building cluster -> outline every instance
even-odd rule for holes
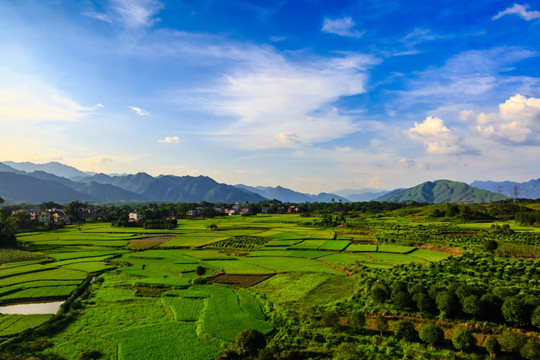
[[[70,217],[61,210],[53,208],[54,209],[38,210],[33,209],[29,210],[24,210],[30,217],[30,219],[37,222],[41,224],[48,224],[52,222],[57,223],[62,222],[67,225],[71,224]],[[15,213],[21,210],[15,210],[11,213]]]

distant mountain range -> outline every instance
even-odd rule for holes
[[[155,177],[143,172],[129,175],[109,175],[101,173],[88,173],[57,162],[44,164],[6,162],[0,164],[0,196],[8,203],[39,203],[49,201],[64,203],[76,200],[101,203],[164,201],[171,202],[195,202],[206,201],[215,203],[224,202],[257,202],[267,199],[295,203],[343,201],[379,201],[402,202],[410,201],[436,203],[479,203],[503,200],[517,192],[519,197],[528,198],[540,198],[540,179],[530,181],[525,183],[476,181],[471,186],[464,183],[447,180],[430,181],[408,189],[397,189],[390,191],[382,191],[375,189],[353,190],[344,189],[329,193],[321,193],[316,195],[299,192],[279,186],[273,187],[222,184],[206,176],[182,176],[162,175]]]
[[[489,181],[475,181],[470,185],[475,187],[504,195],[510,197],[525,198],[536,199],[540,198],[540,178],[538,179],[533,179],[527,182],[520,183],[508,181],[499,182]]]
[[[256,193],[268,199],[277,199],[283,202],[299,203],[310,202],[323,202],[340,201],[349,202],[349,199],[334,194],[324,193],[320,193],[317,195],[313,195],[297,192],[280,186],[274,187],[270,187],[258,186],[254,187],[238,184],[236,187]]]

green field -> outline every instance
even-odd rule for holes
[[[370,286],[384,278],[389,290],[394,279],[411,281],[422,271],[429,275],[425,285],[434,277],[430,275],[453,259],[449,252],[456,253],[459,244],[467,234],[490,226],[478,226],[458,231],[422,220],[421,224],[404,216],[359,219],[349,227],[326,229],[315,225],[318,219],[294,214],[179,220],[175,230],[147,230],[139,228],[116,228],[107,224],[91,223],[55,230],[20,234],[19,239],[26,244],[25,250],[0,251],[0,302],[9,303],[70,298],[85,280],[94,277],[95,281],[71,309],[69,321],[43,336],[51,342],[41,355],[76,360],[90,350],[98,350],[104,360],[161,359],[211,360],[232,343],[240,332],[247,329],[257,329],[267,336],[310,348],[314,358],[332,358],[333,350],[342,340],[372,342],[365,334],[348,329],[347,317],[353,306],[367,311],[375,308],[370,298]],[[0,338],[7,339],[28,329],[36,328],[52,319],[56,321],[64,315],[0,315]],[[537,271],[533,263],[515,266],[510,262],[500,276],[509,278],[522,269],[530,276]],[[340,317],[337,329],[331,330],[320,322],[325,311],[338,313]],[[148,234],[163,239],[147,246],[127,245],[133,239],[152,239]],[[398,314],[388,300],[376,311]],[[473,283],[467,276],[476,272],[470,271],[451,278]],[[433,250],[433,239],[443,242],[445,252]],[[224,282],[238,287],[218,284],[219,280],[231,278],[244,280]],[[520,240],[526,246],[535,246],[525,234]],[[490,263],[484,263],[482,272],[490,275]],[[477,252],[484,240],[472,240]],[[209,225],[217,225],[217,230],[209,231]],[[333,331],[345,333],[334,338]],[[310,324],[301,329],[299,323]]]

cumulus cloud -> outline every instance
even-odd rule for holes
[[[415,126],[409,129],[407,133],[412,140],[421,142],[425,145],[427,152],[435,154],[462,154],[470,151],[462,145],[461,139],[454,131],[447,128],[444,124],[443,120],[439,118],[429,116],[421,123],[415,122]]]
[[[180,141],[179,137],[175,136],[173,137],[166,137],[163,139],[159,139],[158,142],[161,143],[174,143],[179,144],[180,142]]]
[[[477,125],[477,130],[485,137],[493,138],[511,142],[515,144],[540,144],[540,99],[532,97],[528,98],[520,94],[510,97],[505,103],[499,105],[499,112],[495,113],[478,113],[468,110],[462,112],[461,116],[469,120],[472,119],[476,121]]]
[[[522,5],[515,3],[513,6],[501,11],[491,19],[496,20],[506,15],[517,15],[527,21],[540,18],[540,11],[529,11],[529,4]]]
[[[58,89],[53,86],[35,80],[19,85],[0,88],[0,118],[7,120],[37,120],[60,121],[75,121],[83,118],[92,113],[92,109],[82,106]]]
[[[353,29],[355,24],[351,17],[345,17],[332,20],[326,17],[324,20],[322,30],[324,32],[330,33],[346,37],[353,37],[360,38],[364,33]]]
[[[163,8],[163,4],[157,0],[110,0],[105,11],[88,11],[83,14],[85,15],[110,24],[117,23],[128,29],[135,29],[143,27],[149,27],[159,20],[155,15]]]
[[[151,114],[149,112],[142,109],[138,107],[136,107],[130,106],[129,108],[135,113],[140,116],[151,116]]]

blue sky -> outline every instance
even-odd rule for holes
[[[390,189],[442,178],[468,182],[475,180],[503,180],[524,181],[540,177],[540,3],[503,1],[373,1],[237,1],[83,0],[5,0],[0,6],[0,160],[44,162],[59,161],[83,170],[110,173],[133,173],[144,171],[151,174],[204,175],[229,184],[281,186],[312,193],[342,189]]]

